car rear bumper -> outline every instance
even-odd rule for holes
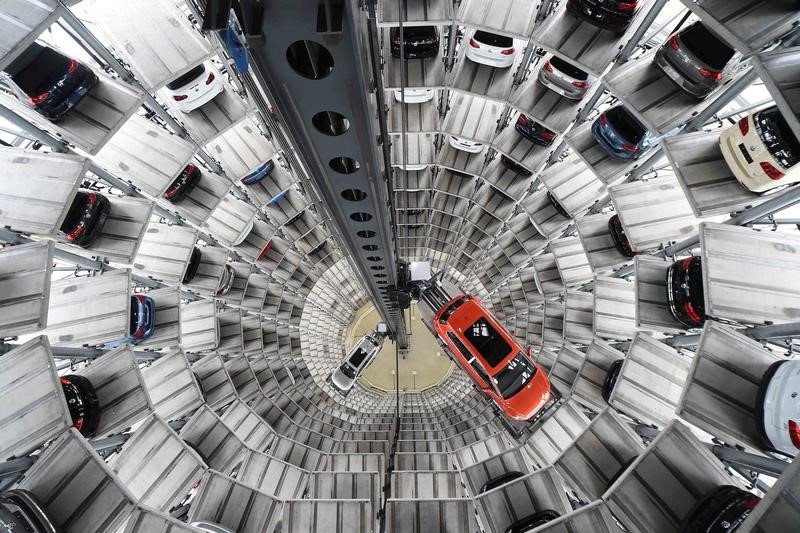
[[[545,70],[541,70],[538,77],[538,80],[542,85],[556,93],[566,98],[574,100],[580,100],[585,94],[587,89],[575,87],[570,82],[569,84],[557,77],[548,75]]]
[[[175,103],[177,108],[182,112],[187,113],[197,109],[209,102],[224,91],[224,85],[221,81],[217,82],[216,79],[209,87],[207,91],[192,98],[187,98],[186,100],[176,101]]]
[[[403,48],[404,55],[406,59],[417,59],[432,58],[437,56],[439,51],[439,41],[433,44],[415,45],[417,46],[406,44]],[[391,53],[394,58],[400,58],[400,44],[392,42],[391,47]]]
[[[688,78],[667,59],[668,52],[662,47],[656,54],[654,62],[661,71],[684,91],[699,99],[703,99],[711,93],[716,88],[716,84],[710,82],[706,83],[693,81]]]
[[[474,48],[471,46],[467,45],[466,52],[466,57],[472,61],[481,64],[497,68],[507,68],[513,65],[516,54],[505,55],[498,53],[491,53],[482,51],[480,48]]]
[[[483,145],[476,146],[464,145],[454,140],[451,136],[449,139],[449,144],[453,147],[459,150],[475,154],[480,153],[483,149]]]
[[[626,30],[634,17],[635,13],[625,14],[611,11],[611,10],[599,8],[605,13],[599,18],[587,14],[579,1],[575,0],[570,0],[567,4],[567,11],[574,16],[580,19],[588,22],[602,29],[618,32],[622,32]]]
[[[758,166],[757,162],[750,164],[744,158],[739,145],[745,143],[746,139],[739,135],[734,128],[738,128],[738,125],[734,125],[720,134],[719,141],[719,145],[724,159],[734,176],[741,185],[748,190],[757,193],[764,192],[772,188],[776,187],[778,182],[771,180]]]
[[[520,124],[515,124],[515,130],[522,136],[535,144],[542,146],[548,146],[553,143],[554,139],[544,139],[537,136],[536,133],[519,125]]]
[[[591,128],[592,135],[601,148],[612,157],[622,160],[632,160],[638,157],[633,153],[618,147],[607,139],[602,130],[599,124],[599,122],[595,121]]]

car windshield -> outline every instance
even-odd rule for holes
[[[481,317],[463,332],[468,341],[475,347],[486,362],[492,367],[496,366],[510,354],[511,348],[498,331],[487,321],[485,317]]]
[[[356,370],[352,367],[346,362],[340,366],[340,371],[347,377],[351,379],[355,377]]]
[[[515,395],[532,379],[536,371],[536,367],[529,362],[525,356],[520,352],[507,364],[505,368],[498,373],[492,378],[497,388],[504,399],[508,399]]]
[[[488,45],[503,48],[509,48],[513,46],[513,38],[482,31],[476,31],[474,35],[475,40]]]
[[[785,119],[776,106],[755,113],[754,117],[757,133],[770,153],[783,168],[787,169],[797,164],[800,159],[800,143],[794,135]]]
[[[699,59],[713,68],[723,69],[734,54],[734,50],[728,46],[703,26],[703,24],[698,22],[680,33],[680,38],[683,44]]]
[[[348,360],[349,364],[356,369],[359,368],[368,355],[368,353],[360,347],[358,347]]]
[[[135,295],[130,297],[131,302],[130,319],[130,328],[129,330],[131,334],[135,333],[138,329],[140,317],[139,310],[139,305],[138,300]]]
[[[200,76],[205,72],[205,68],[203,64],[200,64],[183,75],[172,81],[165,86],[170,90],[174,90],[179,89]]]
[[[578,80],[584,81],[588,79],[588,74],[580,69],[563,60],[556,56],[554,56],[549,59],[549,63],[554,67],[560,71]]]
[[[605,114],[606,118],[611,124],[626,140],[632,144],[638,144],[646,134],[647,129],[637,120],[623,107],[619,106],[608,110]]]

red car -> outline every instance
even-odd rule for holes
[[[446,303],[434,318],[434,328],[438,336],[447,346],[457,362],[485,394],[489,396],[509,417],[519,420],[528,420],[541,411],[551,398],[551,387],[545,371],[529,359],[524,350],[486,308],[476,299],[469,295],[461,295]]]

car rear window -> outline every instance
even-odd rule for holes
[[[513,38],[482,31],[476,31],[474,35],[474,39],[480,42],[488,45],[497,47],[508,48],[513,46]]]
[[[51,48],[34,43],[31,48],[27,49],[7,70],[16,84],[26,93],[31,96],[48,89],[52,83],[64,76],[70,59]]]
[[[130,297],[131,302],[130,315],[130,321],[129,330],[131,334],[135,333],[138,328],[139,316],[139,311],[138,300],[134,295]]]
[[[478,351],[483,358],[491,367],[495,367],[510,354],[511,348],[498,331],[483,317],[482,317],[465,330],[464,334],[467,339]]]
[[[354,368],[358,368],[361,365],[368,355],[368,353],[359,346],[354,353],[350,357],[348,361]]]
[[[704,295],[702,277],[702,264],[700,258],[695,258],[688,269],[687,275],[692,304],[698,312],[702,313],[704,306]]]
[[[647,132],[647,129],[623,107],[619,107],[613,108],[606,112],[607,119],[616,130],[628,141],[632,144],[638,144]]]
[[[201,64],[169,83],[168,83],[166,87],[171,90],[175,90],[181,88],[201,75],[205,72],[205,68],[203,64]]]
[[[509,399],[521,390],[532,378],[536,371],[536,367],[532,365],[521,353],[519,353],[506,365],[507,366],[492,378],[496,384],[497,388],[504,399]]]
[[[702,23],[698,22],[686,29],[680,33],[680,38],[683,44],[696,56],[702,61],[715,68],[720,69],[724,68],[733,55],[735,50],[728,46],[712,33],[704,27]]]
[[[800,143],[794,135],[785,119],[776,106],[757,112],[753,118],[759,136],[774,159],[783,167],[787,169],[797,164],[800,159]]]
[[[584,81],[588,79],[588,74],[580,69],[556,56],[554,56],[549,59],[549,63],[560,71],[578,80]]]
[[[340,371],[347,377],[351,379],[355,378],[355,369],[352,367],[347,363],[343,363],[340,367]]]
[[[412,40],[435,38],[439,36],[435,26],[404,26],[403,31],[404,36],[407,41]]]

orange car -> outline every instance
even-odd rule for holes
[[[469,295],[460,295],[447,303],[434,317],[434,328],[439,338],[447,345],[457,362],[478,386],[486,394],[510,417],[519,420],[527,420],[535,416],[550,400],[551,392],[550,383],[543,369],[529,359],[522,348],[489,311],[476,299]]]

